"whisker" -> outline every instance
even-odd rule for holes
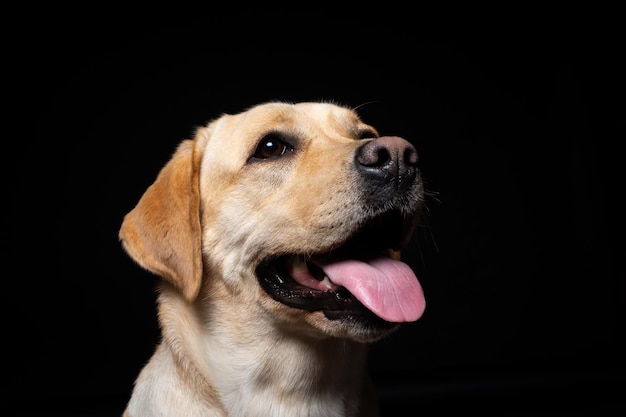
[[[365,102],[359,105],[358,105],[352,109],[352,110],[356,111],[361,108],[367,105],[376,103],[380,102],[378,100],[375,100],[371,101]]]

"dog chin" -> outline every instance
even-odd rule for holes
[[[369,343],[380,339],[390,334],[398,329],[401,324],[388,322],[381,319],[372,314],[370,317],[366,317],[351,315],[343,315],[339,318],[328,319],[328,312],[318,312],[308,312],[307,322],[327,336],[350,339],[362,343]]]
[[[276,319],[275,324],[288,334],[292,334],[297,337],[303,337],[318,340],[329,338],[347,339],[361,343],[371,343],[383,338],[396,331],[402,324],[383,321],[375,316],[368,319],[360,316],[344,315],[340,318],[329,319],[326,312],[320,311],[308,311],[289,307],[268,297],[264,308],[270,311]]]

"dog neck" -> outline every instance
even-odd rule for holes
[[[249,323],[263,321],[262,314],[250,308],[251,316],[235,318],[241,331],[229,333],[219,331],[219,320],[229,320],[229,327],[233,325],[233,317],[221,317],[222,306],[214,305],[209,315],[199,309],[201,304],[189,303],[173,288],[166,286],[161,289],[159,300],[159,319],[162,324],[164,344],[170,347],[170,355],[179,375],[194,379],[196,384],[200,378],[207,391],[207,400],[214,408],[217,403],[225,410],[225,415],[268,416],[268,407],[272,407],[272,416],[306,416],[311,415],[340,416],[361,415],[363,406],[357,399],[373,400],[374,396],[366,370],[367,345],[346,339],[327,337],[313,337],[303,332],[287,333],[275,323],[255,326],[252,332]],[[375,410],[374,404],[367,407]]]

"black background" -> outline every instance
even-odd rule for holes
[[[78,17],[38,9],[36,15],[20,15],[19,24],[5,34],[4,116],[8,132],[4,139],[3,330],[5,380],[1,404],[19,409],[15,415],[119,415],[128,399],[134,379],[158,342],[153,276],[138,268],[123,252],[117,238],[118,226],[181,140],[221,113],[235,113],[267,100],[331,100],[360,108],[360,115],[383,134],[404,136],[417,146],[428,193],[426,223],[406,255],[427,293],[426,315],[371,348],[370,365],[386,415],[442,416],[464,411],[496,416],[557,415],[621,416],[624,411],[624,309],[626,298],[622,249],[622,146],[625,136],[622,30],[611,10],[587,11],[504,10],[449,16],[399,10],[395,13],[339,14],[314,11],[287,13],[194,13],[162,23],[145,16],[113,17],[94,11],[78,11]]]

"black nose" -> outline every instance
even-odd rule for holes
[[[395,191],[405,192],[415,181],[417,174],[417,169],[418,155],[414,146],[403,138],[390,136],[385,136],[369,141],[358,149],[356,155],[357,168],[362,175],[367,179],[374,182],[380,188],[391,188]]]

